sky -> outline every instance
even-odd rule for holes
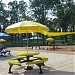
[[[9,2],[15,1],[13,0],[3,0],[1,1],[7,5]],[[29,0],[24,0],[27,4],[28,6],[29,4]],[[55,18],[55,16],[49,15],[53,17],[51,18]],[[22,0],[18,0],[16,1],[20,1]],[[74,1],[75,3],[75,0]],[[7,9],[7,8],[6,7],[6,9]]]
[[[15,0],[3,0],[1,1],[6,4],[7,4],[11,1],[11,2]],[[30,0],[25,0],[23,1],[27,2],[28,5],[29,1]],[[16,1],[21,1],[19,0],[18,0]],[[75,3],[75,0],[74,1]]]
[[[7,4],[11,1],[11,2],[15,0],[3,0],[1,1],[6,4]],[[29,4],[29,0],[23,0],[28,4]],[[18,0],[16,1],[20,1],[22,0]]]

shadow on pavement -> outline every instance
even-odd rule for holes
[[[14,57],[16,56],[11,55],[9,56],[4,57],[6,56],[0,56],[0,61],[8,60],[9,59]]]
[[[45,67],[47,68],[42,68],[43,72],[43,74],[41,75],[75,75],[75,73],[73,72],[62,71],[58,70],[59,71],[56,70],[52,67]],[[40,75],[39,72],[39,68],[37,67],[38,68],[34,68],[31,70],[26,70],[22,72],[20,70],[19,75]],[[21,67],[16,69],[17,70],[25,69],[24,68],[24,66]]]
[[[51,71],[47,69],[43,69],[43,74],[42,75],[75,75],[75,73],[73,72],[60,71],[54,71],[56,70],[52,71]],[[40,75],[39,73],[39,69],[32,69],[34,70],[29,70],[22,73],[20,74],[27,75]]]

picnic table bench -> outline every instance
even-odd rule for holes
[[[41,66],[45,66],[44,62],[48,61],[48,58],[47,57],[39,56],[33,56],[33,58],[37,58],[37,60],[35,59],[31,61],[25,63],[27,64],[25,65],[35,64],[39,67],[40,71],[39,73],[42,74],[43,73],[42,70]],[[9,73],[13,73],[11,71],[12,66],[15,65],[21,66],[22,63],[24,63],[26,62],[21,62],[21,60],[22,60],[27,57],[21,56],[18,57],[9,59],[8,62],[10,66],[9,69]]]
[[[38,58],[40,60],[35,61],[31,62],[33,61],[25,63],[28,65],[33,64],[35,64],[39,67],[40,71],[39,73],[42,74],[43,72],[42,71],[42,67],[40,66],[45,66],[44,62],[48,61],[48,58],[47,57],[39,56],[33,56],[33,58]]]

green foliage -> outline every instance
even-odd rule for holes
[[[73,1],[74,0],[63,0],[59,2],[61,3],[60,4],[56,6],[55,10],[53,12],[55,16],[56,14],[57,18],[57,19],[59,27],[60,27],[64,30],[62,31],[68,31],[68,27],[70,31],[72,29],[72,25],[73,27],[75,24],[75,20],[74,22],[75,18],[75,5]]]
[[[64,30],[62,31],[69,31],[67,30],[72,31],[74,32],[75,30],[75,4],[73,0],[28,0],[30,1],[30,5],[29,9],[25,1],[24,0],[20,0],[18,3],[16,0],[13,1],[8,3],[8,10],[5,9],[6,5],[0,1],[0,25],[3,25],[4,29],[3,27],[3,32],[4,30],[7,26],[12,24],[23,20],[27,20],[36,21],[48,26],[50,30],[48,31],[57,31],[58,28],[60,32],[61,31],[60,29]],[[16,40],[18,37],[18,43],[19,41],[19,36],[15,35],[15,36],[11,38],[11,39],[13,43],[14,39],[16,44]],[[52,19],[50,15],[56,16],[56,18]],[[43,38],[43,42],[45,45],[44,35],[42,36]],[[1,28],[0,26],[0,30],[1,32]],[[22,36],[25,37],[25,36],[26,35]],[[31,37],[31,36],[32,35],[28,36]],[[75,37],[73,36],[72,36],[73,38]]]
[[[26,14],[27,9],[26,11],[27,6],[26,2],[22,1],[19,1],[19,4],[18,2],[14,0],[13,2],[9,2],[8,4],[9,10],[10,24],[15,23],[20,21],[25,20]]]
[[[8,12],[9,11],[5,10],[6,5],[0,1],[0,25],[4,25],[2,26],[6,27],[4,26],[8,24],[7,16],[8,18]]]
[[[45,2],[48,3],[46,0],[32,0],[34,1],[30,0],[30,4],[31,2],[30,8],[31,8],[33,12],[32,15],[34,18],[35,20],[36,18],[36,21],[46,25],[47,21],[46,23],[47,20],[47,16],[46,18],[47,12],[48,8],[49,9],[47,5],[45,5]]]

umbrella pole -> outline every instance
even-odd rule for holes
[[[27,53],[28,51],[28,40],[27,41]],[[28,39],[28,36],[26,31],[26,38]]]

